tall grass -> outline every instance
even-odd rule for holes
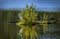
[[[46,32],[48,30],[47,26],[48,28],[47,24],[47,20],[48,16],[45,14],[43,15],[43,19],[42,20],[38,20],[37,18],[38,16],[38,12],[37,14],[36,10],[32,4],[28,9],[28,5],[26,5],[26,9],[25,9],[19,13],[19,18],[20,18],[18,23],[15,24],[22,28],[20,29],[19,33],[19,37],[20,35],[21,39],[30,39],[28,38],[33,39],[37,39],[38,35],[37,29],[39,29],[37,28],[41,26],[37,26],[41,24],[40,22],[42,22],[43,31]],[[36,23],[39,21],[39,24]]]

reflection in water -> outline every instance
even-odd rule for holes
[[[55,26],[57,25],[53,24],[50,24],[52,25],[47,25],[49,26],[48,29],[48,33],[40,34],[38,37],[38,39],[59,39],[60,37],[58,34],[59,33],[53,33],[57,31],[57,28]]]

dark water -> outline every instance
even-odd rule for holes
[[[60,39],[60,29],[58,29],[54,26],[58,26],[56,24],[47,25],[50,26],[48,28],[48,32],[43,34],[40,34],[38,37],[38,39]]]
[[[18,12],[13,11],[9,12],[10,11],[3,11],[5,12],[1,11],[0,12],[0,39],[17,39],[17,36],[19,29],[18,25],[17,27],[16,24],[9,24],[9,20],[12,19],[16,20],[16,17],[14,16],[16,16]],[[55,23],[57,24],[47,25],[49,26],[48,29],[47,33],[40,34],[38,37],[38,39],[60,39],[60,20],[59,20]],[[56,13],[52,15],[55,15],[55,17],[60,17],[59,13]],[[50,13],[49,14],[50,16]]]

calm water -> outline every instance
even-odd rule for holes
[[[15,11],[10,11],[12,12],[7,11],[9,12],[6,11],[2,12],[4,11],[0,11],[0,39],[17,39],[17,32],[19,31],[19,27],[14,24],[9,24],[9,20],[12,19],[16,20],[15,19],[14,17],[17,15],[17,11],[15,14]],[[48,25],[48,32],[43,34],[40,34],[38,37],[38,39],[60,39],[60,20],[55,24]],[[60,14],[54,13],[56,14],[52,14],[55,15],[56,17],[60,17]],[[49,12],[49,14],[50,14],[50,13]]]
[[[47,33],[41,34],[38,36],[38,39],[60,39],[60,36],[58,32],[60,31],[60,29],[58,29],[54,26],[58,26],[55,24],[50,24],[52,25],[48,25],[48,32]]]

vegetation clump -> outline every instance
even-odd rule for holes
[[[37,28],[39,28],[41,23],[42,23],[43,30],[45,33],[48,29],[47,26],[47,22],[48,20],[47,19],[48,17],[45,13],[42,20],[38,20],[37,18],[38,16],[38,12],[37,14],[36,10],[32,4],[29,8],[28,5],[26,5],[26,9],[24,9],[18,14],[20,19],[19,18],[19,22],[15,24],[22,28],[20,29],[19,33],[19,37],[20,35],[21,39],[26,39],[24,38],[29,39],[29,38],[32,39],[37,39],[38,35],[38,32],[40,32],[36,30],[40,30]]]

